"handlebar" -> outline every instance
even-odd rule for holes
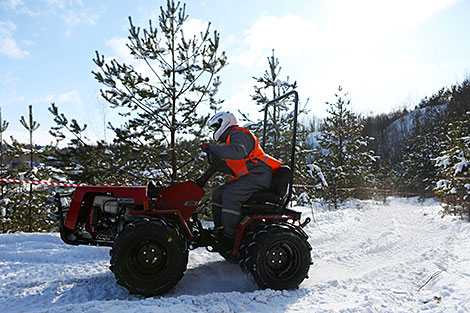
[[[204,172],[202,176],[196,180],[195,179],[195,183],[200,187],[203,188],[204,186],[213,174],[218,171],[229,175],[234,175],[234,173],[231,168],[227,165],[225,161],[214,154],[209,151],[211,150],[207,150],[203,151],[206,153],[207,158],[210,165],[208,169]]]

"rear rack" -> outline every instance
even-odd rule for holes
[[[61,239],[66,243],[72,245],[76,245],[80,244],[68,239],[65,233],[64,224],[64,212],[68,211],[68,207],[65,211],[62,205],[62,198],[69,198],[73,196],[73,192],[67,193],[62,193],[57,192],[54,196],[54,201],[56,204],[58,210],[56,214],[55,213],[56,217],[58,214],[59,223],[59,227]]]

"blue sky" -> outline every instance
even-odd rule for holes
[[[470,30],[470,0],[403,0],[389,1],[367,0],[310,0],[294,1],[268,0],[248,1],[199,0],[187,2],[188,22],[194,31],[204,28],[208,21],[220,32],[222,49],[227,52],[229,65],[221,72],[222,85],[218,96],[225,101],[224,109],[250,111],[254,107],[249,95],[253,92],[254,76],[261,76],[267,67],[267,58],[274,49],[282,67],[281,76],[298,82],[301,100],[310,99],[308,108],[318,117],[326,116],[326,101],[334,101],[334,94],[339,84],[349,93],[353,111],[363,114],[387,112],[400,107],[414,107],[424,96],[429,96],[442,87],[457,83],[470,75],[470,42],[467,37]],[[105,133],[102,125],[105,120],[116,121],[115,114],[98,95],[100,86],[91,73],[95,66],[92,60],[96,50],[108,57],[124,60],[130,58],[124,45],[128,32],[128,16],[132,16],[135,24],[145,27],[150,19],[157,20],[160,5],[165,5],[167,1],[57,0],[0,0],[0,104],[3,118],[11,123],[3,138],[11,136],[26,142],[27,134],[19,122],[20,115],[27,115],[29,104],[33,105],[35,118],[41,125],[36,134],[36,142],[44,144],[51,142],[48,132],[52,124],[52,115],[46,110],[54,101],[67,116],[89,125],[88,138],[109,139],[110,132]]]

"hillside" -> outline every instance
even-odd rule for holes
[[[398,156],[404,147],[409,136],[413,136],[415,128],[420,127],[424,127],[428,124],[430,125],[439,123],[444,118],[444,114],[447,108],[447,105],[443,105],[426,107],[422,108],[418,108],[398,119],[385,128],[379,136],[380,145],[379,152],[380,154],[388,159],[392,159]]]
[[[400,158],[402,151],[410,140],[423,132],[445,132],[448,124],[456,119],[460,119],[468,111],[470,111],[470,80],[466,79],[462,83],[441,89],[431,96],[421,100],[419,104],[413,110],[398,110],[386,114],[364,117],[364,135],[370,136],[374,138],[372,147],[383,160],[396,160]]]

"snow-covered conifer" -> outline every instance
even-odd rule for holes
[[[288,98],[274,103],[268,108],[265,147],[267,153],[280,160],[285,164],[290,164],[293,131],[294,115],[294,106],[291,98]],[[297,88],[297,81],[291,82],[289,76],[283,77],[281,73],[282,68],[278,59],[275,55],[274,49],[271,56],[267,58],[268,62],[268,68],[261,77],[253,77],[256,82],[252,99],[260,106],[260,111],[264,112],[266,103]],[[306,174],[306,168],[304,148],[307,133],[305,126],[298,122],[297,127],[295,165],[294,183],[303,182]],[[255,132],[262,144],[263,124],[263,120],[257,120],[259,121],[250,123],[249,129]],[[305,105],[299,105],[299,115],[306,113]],[[246,112],[240,112],[245,119],[251,122]]]
[[[434,115],[429,116],[420,114],[415,114],[411,134],[405,139],[405,144],[395,165],[393,178],[399,191],[406,193],[417,194],[422,197],[429,197],[434,195],[433,189],[437,180],[437,170],[433,161],[441,152],[444,148],[443,139],[445,132],[444,118],[438,118]]]
[[[329,116],[324,119],[323,131],[318,141],[318,145],[314,148],[313,159],[313,164],[321,168],[323,174],[328,186],[324,186],[320,189],[316,189],[319,196],[333,204],[336,208],[338,203],[352,196],[360,196],[363,191],[360,187],[366,187],[372,182],[372,165],[376,161],[376,157],[374,153],[367,150],[367,144],[369,139],[361,135],[362,127],[358,116],[351,111],[350,107],[350,100],[346,99],[347,95],[340,86],[334,103],[327,103],[330,107],[328,111]]]
[[[470,218],[470,112],[467,112],[462,118],[452,122],[447,133],[446,140],[446,150],[436,160],[436,165],[439,169],[440,179],[437,183],[436,187],[436,191],[444,205],[447,213],[466,215]]]

